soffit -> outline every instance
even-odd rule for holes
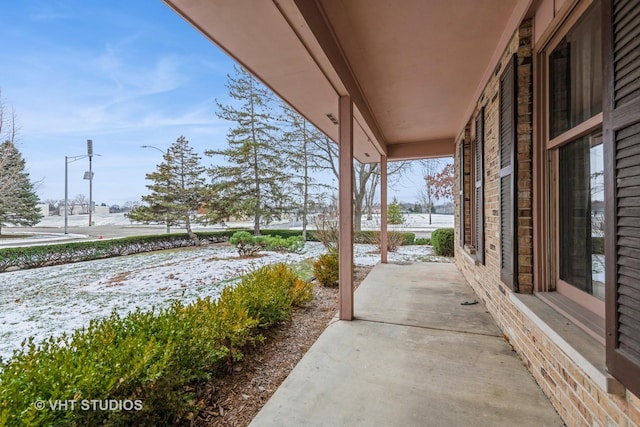
[[[340,44],[384,138],[389,143],[403,143],[453,137],[459,133],[459,122],[478,86],[517,2],[506,0],[457,0],[453,1],[431,0],[378,1],[364,0],[322,0],[321,4],[331,28]]]
[[[167,4],[273,90],[334,141],[338,139],[338,127],[326,115],[338,116],[339,95],[351,95],[355,102],[354,156],[362,162],[379,161],[380,153],[386,153],[388,144],[398,144],[415,149],[412,158],[429,156],[430,141],[437,141],[441,150],[443,141],[449,141],[453,155],[453,142],[473,110],[475,103],[499,56],[530,4],[530,0],[500,0],[500,7],[496,7],[496,0],[404,0],[400,1],[370,0],[262,0],[248,1],[164,0]]]

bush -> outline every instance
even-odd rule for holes
[[[437,255],[450,257],[454,255],[454,228],[441,228],[433,231],[431,238],[431,243],[436,254]]]
[[[10,268],[32,268],[99,259],[144,252],[193,246],[195,242],[185,233],[183,234],[169,234],[142,236],[135,236],[117,239],[77,242],[49,245],[9,248],[0,249],[0,272],[5,271]],[[213,232],[197,233],[199,239],[217,243],[226,241],[232,233],[226,230]]]
[[[306,304],[310,299],[311,295],[299,295],[307,290],[297,282],[305,282],[298,277],[292,269],[283,264],[276,264],[263,267],[244,276],[241,283],[234,290],[234,295],[244,303],[250,316],[258,320],[258,326],[265,328],[289,318],[295,300]],[[294,290],[299,294],[294,295]]]
[[[88,327],[36,344],[31,339],[7,361],[0,364],[0,425],[172,425],[185,420],[189,413],[198,410],[192,391],[194,385],[219,371],[227,364],[242,359],[242,349],[264,339],[259,329],[289,318],[292,304],[304,304],[312,298],[310,285],[299,279],[288,266],[280,264],[263,267],[245,276],[235,288],[226,287],[217,300],[202,299],[185,306],[177,302],[167,309],[146,311],[137,310],[124,316],[114,313],[106,318],[91,321]],[[83,399],[140,401],[143,407],[141,411],[36,410],[35,401],[76,400],[78,407]]]
[[[404,246],[412,245],[414,244],[415,238],[415,233],[407,232],[396,232],[403,236],[402,237],[402,241],[401,245],[406,245]]]
[[[247,231],[238,231],[233,234],[229,240],[230,244],[236,247],[240,256],[255,256],[263,247],[259,239]]]
[[[339,225],[337,220],[327,219],[322,216],[316,216],[314,219],[314,223],[316,228],[313,232],[313,237],[323,244],[326,249],[330,251],[337,251],[339,242]]]
[[[300,253],[304,248],[304,241],[302,237],[293,235],[287,238],[276,235],[255,236],[247,231],[240,231],[233,234],[233,235],[228,241],[238,249],[238,253],[242,256],[254,256],[262,250],[266,250],[280,252],[289,252]]]
[[[334,287],[338,286],[339,272],[339,259],[338,252],[334,250],[330,250],[330,251],[320,256],[313,264],[313,268],[316,279],[322,286],[329,287]]]
[[[416,238],[412,244],[413,245],[431,245],[431,240],[428,238]]]
[[[284,252],[299,253],[303,251],[305,243],[302,236],[291,236],[287,238],[277,235],[272,236],[263,236],[260,240],[261,244],[265,250],[280,252]]]
[[[604,237],[592,237],[592,252],[593,254],[597,254],[604,255]]]

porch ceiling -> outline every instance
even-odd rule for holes
[[[472,113],[478,96],[510,37],[527,11],[532,0],[403,0],[399,2],[384,0],[273,0],[237,1],[186,0],[163,0],[173,9],[241,64],[248,69],[332,139],[338,141],[338,127],[328,115],[338,118],[338,97],[349,94],[354,102],[354,155],[362,162],[379,161],[380,153],[388,154],[389,160],[453,155],[454,140]]]

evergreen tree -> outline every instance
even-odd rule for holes
[[[168,149],[164,156],[164,162],[157,166],[157,170],[146,175],[147,179],[154,182],[146,187],[152,192],[141,198],[147,205],[134,208],[127,216],[133,220],[143,222],[155,221],[172,225],[183,222],[188,235],[198,244],[198,238],[191,228],[191,223],[200,221],[201,217],[197,215],[199,210],[204,206],[207,192],[204,175],[207,169],[200,165],[200,158],[193,150],[184,136],[180,136]]]
[[[0,163],[2,166],[0,169],[0,201],[0,235],[2,226],[6,224],[28,226],[32,226],[36,224],[41,220],[43,216],[37,205],[38,199],[34,187],[29,178],[29,174],[25,170],[25,161],[19,151],[12,142],[7,140],[0,145]]]
[[[284,140],[286,144],[286,153],[290,163],[291,168],[295,171],[295,187],[302,200],[300,204],[300,211],[302,218],[303,227],[302,231],[303,239],[306,240],[309,210],[311,202],[310,197],[310,191],[314,188],[320,185],[315,183],[309,172],[316,168],[313,159],[314,153],[313,148],[317,145],[317,141],[323,138],[320,132],[303,117],[289,106],[283,103],[284,119],[286,121],[288,128],[284,135]]]
[[[250,215],[254,220],[254,235],[260,235],[260,224],[262,219],[270,220],[273,216],[278,216],[286,205],[290,192],[286,191],[290,184],[287,161],[276,135],[278,129],[274,124],[276,119],[270,108],[274,105],[272,93],[245,70],[235,66],[235,76],[228,76],[227,87],[231,98],[239,102],[227,105],[217,102],[219,110],[217,114],[219,118],[235,123],[227,136],[228,147],[221,150],[209,150],[204,153],[211,156],[223,156],[227,164],[210,168],[213,184],[213,193],[222,210],[228,214],[241,215]]]
[[[404,223],[404,218],[402,214],[401,207],[398,202],[394,196],[392,203],[388,207],[388,211],[387,220],[388,224],[397,225]]]

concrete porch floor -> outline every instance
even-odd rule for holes
[[[355,321],[334,321],[327,328],[251,423],[252,427],[273,426],[563,426],[562,421],[534,380],[507,343],[483,304],[460,305],[478,298],[453,264],[415,263],[410,265],[378,264],[355,293]]]

